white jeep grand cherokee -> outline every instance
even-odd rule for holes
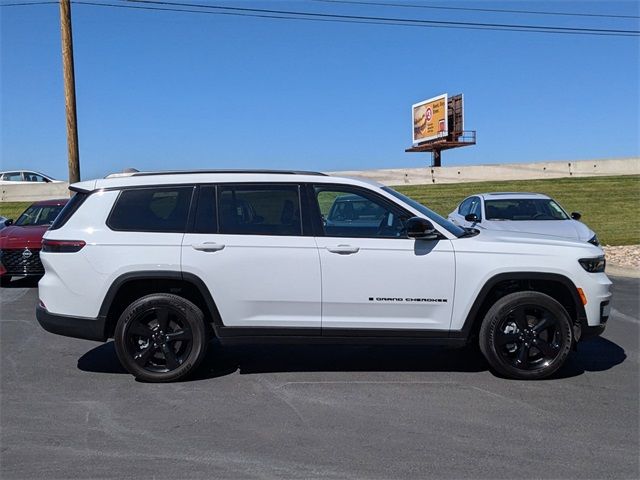
[[[75,194],[44,237],[41,258],[47,272],[39,284],[38,321],[48,332],[100,341],[114,337],[117,354],[124,367],[139,379],[160,382],[176,380],[192,372],[203,359],[212,334],[223,344],[236,342],[316,342],[417,343],[462,346],[476,341],[491,366],[503,376],[525,379],[545,378],[558,370],[577,341],[602,332],[609,314],[610,282],[604,272],[603,250],[589,243],[531,234],[462,229],[391,188],[361,180],[334,177],[310,172],[236,171],[140,173],[73,184]]]

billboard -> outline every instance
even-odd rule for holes
[[[462,93],[448,98],[448,129],[453,138],[463,135],[464,129],[463,97]]]
[[[448,136],[448,111],[447,113],[448,99],[447,94],[444,94],[412,105],[412,116],[413,132],[412,139],[414,144],[418,144],[427,141]]]

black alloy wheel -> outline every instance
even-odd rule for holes
[[[517,292],[499,299],[491,308],[485,317],[480,332],[480,346],[483,353],[493,368],[501,374],[512,378],[527,379],[536,379],[550,376],[561,367],[569,353],[573,339],[572,332],[572,323],[564,307],[551,297],[538,292]]]
[[[552,362],[560,354],[560,345],[559,341],[561,334],[557,318],[545,308],[535,305],[519,305],[506,314],[496,330],[495,339],[497,350],[504,360],[517,368],[528,370],[543,368]]]
[[[135,318],[129,325],[126,332],[127,348],[128,352],[139,366],[147,370],[157,372],[168,372],[177,368],[183,363],[190,353],[193,341],[191,330],[179,310],[164,306],[162,307],[153,307]]]
[[[181,297],[170,294],[153,294],[141,298],[132,303],[122,314],[116,328],[115,337],[116,351],[123,366],[138,379],[155,382],[164,382],[177,380],[184,377],[196,368],[206,353],[207,339],[202,312],[196,305]]]

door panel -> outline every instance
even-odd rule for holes
[[[431,241],[410,239],[406,237],[404,222],[411,215],[398,206],[366,189],[354,187],[316,185],[313,190],[315,204],[320,217],[316,223],[320,234],[316,239],[319,250],[322,274],[322,321],[323,335],[331,333],[331,329],[399,329],[448,330],[451,318],[455,275],[454,253],[450,241],[445,239]]]
[[[449,240],[427,241],[403,239],[337,238],[317,237],[317,241],[321,258],[323,299],[322,322],[323,332],[331,328],[349,328],[424,329],[449,330],[452,309],[455,273],[453,249]],[[339,246],[343,248],[350,247],[355,253],[335,253],[331,250]]]
[[[184,238],[182,249],[182,263],[183,271],[195,274],[205,282],[215,301],[225,326],[282,327],[320,327],[321,303],[320,269],[317,249],[313,237],[208,234],[188,233]]]
[[[215,301],[225,326],[266,327],[321,327],[321,283],[319,258],[316,244],[312,236],[303,236],[299,189],[298,184],[235,184],[237,185],[200,186],[192,231],[185,235],[182,247],[182,269],[202,277]]]

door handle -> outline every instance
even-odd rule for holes
[[[330,247],[326,247],[327,250],[332,253],[335,253],[343,255],[354,254],[358,252],[359,251],[359,247],[355,247],[350,245],[338,245],[336,246]]]
[[[210,252],[220,251],[221,250],[225,248],[225,244],[220,244],[213,242],[203,242],[205,243],[193,244],[192,243],[192,248],[199,251]]]

